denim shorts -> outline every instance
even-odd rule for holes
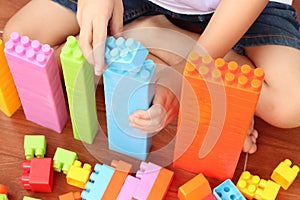
[[[263,11],[254,23],[245,34],[232,49],[243,55],[245,47],[268,45],[280,45],[292,47],[300,50],[300,24],[297,20],[297,14],[295,10],[292,6],[286,4],[274,2],[269,2]],[[178,14],[163,8],[147,0],[123,0],[124,12],[123,20],[125,24],[141,16],[145,16],[162,14],[172,21],[180,21],[180,24],[189,24],[198,27],[199,31],[204,30],[213,14],[197,15]],[[77,9],[77,0],[52,0],[75,12]]]

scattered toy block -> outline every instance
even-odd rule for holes
[[[296,178],[299,172],[299,166],[295,165],[292,166],[292,164],[291,160],[287,159],[286,159],[278,165],[274,170],[271,176],[271,179],[280,185],[281,185],[283,189],[287,190],[294,181]]]
[[[259,176],[255,175],[250,175],[252,174],[248,171],[244,171],[241,175],[236,185],[239,190],[248,200],[252,200],[254,197],[256,191],[259,186],[260,180],[261,180]]]
[[[34,192],[52,192],[53,180],[54,173],[52,159],[50,158],[34,158],[30,160],[25,160],[22,165],[24,171],[22,175],[21,180],[22,183],[24,188],[27,189],[31,190]]]
[[[72,124],[73,130],[73,134],[75,139],[83,141],[87,143],[92,144],[98,130],[98,120],[97,115],[95,93],[94,82],[94,78],[93,67],[87,62],[78,46],[78,42],[76,38],[72,36],[69,36],[66,43],[62,49],[60,56],[65,83],[67,93]]]
[[[6,186],[2,184],[0,184],[0,194],[4,194],[8,195],[8,190]]]
[[[0,200],[8,200],[8,198],[6,194],[0,194]]]
[[[42,200],[40,199],[34,198],[25,196],[24,195],[23,200]]]
[[[98,164],[96,164],[94,168],[94,172],[92,173],[90,177],[90,181],[86,184],[86,190],[82,191],[81,196],[82,200],[92,200],[101,199],[113,175],[115,170],[111,167],[107,165],[103,164],[104,165]]]
[[[211,193],[211,194],[207,196],[202,200],[217,200],[215,196]]]
[[[123,161],[121,161],[113,160],[111,164],[112,167],[115,168],[114,174],[113,175],[102,198],[102,200],[108,200],[117,199],[118,196],[127,177],[130,174],[132,169],[132,165]]]
[[[128,116],[137,110],[147,110],[151,104],[154,94],[154,90],[153,75],[154,77],[156,67],[153,61],[145,59],[149,51],[140,43],[132,39],[125,39],[121,37],[117,38],[109,37],[106,42],[105,60],[107,64],[107,69],[103,72],[104,90],[108,135],[109,149],[141,160],[145,160],[152,144],[152,137],[148,134],[142,133],[137,129],[129,126]]]
[[[280,185],[270,180],[267,181],[263,179],[262,178],[255,193],[254,198],[254,199],[263,200],[275,200],[277,196],[280,189]]]
[[[190,54],[184,70],[183,77],[179,116],[174,155],[174,167],[178,167],[196,173],[202,173],[206,176],[212,177],[223,180],[232,178],[250,125],[253,117],[263,82],[264,73],[261,68],[252,69],[247,65],[239,66],[234,62],[227,63],[222,59],[213,60],[207,56],[201,56],[194,52]]]
[[[46,139],[44,135],[25,135],[24,138],[24,148],[26,160],[30,160],[31,159],[35,156],[38,158],[43,158],[46,152]]]
[[[124,184],[121,189],[120,193],[118,195],[117,200],[132,200],[137,188],[139,185],[141,180],[137,178],[130,175],[128,175],[124,183]]]
[[[236,187],[229,178],[227,180],[220,184],[220,185],[213,189],[213,193],[217,200],[229,200],[233,199],[238,200],[246,200],[245,198]]]
[[[83,167],[81,161],[75,160],[73,164],[70,168],[68,172],[66,177],[67,181],[68,184],[84,189],[85,189],[85,186],[89,179],[91,172],[91,165],[89,164],[84,164]]]
[[[80,192],[71,192],[61,195],[59,195],[59,200],[81,200]]]
[[[212,193],[212,190],[210,186],[208,181],[202,173],[199,174],[187,182],[183,185],[179,187],[178,192],[178,196],[180,200],[195,200],[202,199],[206,197]]]
[[[67,174],[70,168],[73,163],[77,158],[77,154],[75,152],[71,151],[58,147],[56,150],[56,151],[53,158],[53,166],[55,171],[59,172],[63,171],[64,174]]]
[[[17,90],[11,73],[5,56],[4,53],[4,47],[3,42],[0,38],[0,110],[4,112],[8,117],[10,117],[20,108],[21,104]]]
[[[60,77],[57,63],[55,58],[54,51],[48,44],[40,44],[40,42],[36,40],[31,41],[27,36],[21,36],[17,33],[13,32],[10,37],[10,39],[5,45],[4,51],[21,101],[26,118],[26,119],[60,133],[64,127],[68,120],[68,114]]]

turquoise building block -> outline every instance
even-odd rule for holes
[[[59,172],[63,171],[64,174],[67,174],[71,166],[76,159],[77,161],[77,154],[74,152],[58,147],[56,150],[56,151],[53,158],[53,166],[55,171]]]
[[[151,135],[142,133],[137,129],[129,126],[128,116],[137,110],[147,110],[151,104],[154,94],[155,86],[153,82],[156,66],[152,60],[145,60],[149,51],[139,43],[131,39],[118,38],[116,41],[113,37],[107,38],[105,59],[107,63],[107,69],[103,72],[104,89],[106,112],[109,149],[113,150],[118,152],[141,160],[145,160],[151,147],[152,141]],[[134,46],[131,49],[130,45]]]
[[[97,163],[94,168],[94,172],[92,173],[90,177],[90,181],[86,184],[86,190],[82,191],[81,196],[82,200],[92,200],[101,199],[113,175],[115,170],[114,168],[104,164],[102,165]]]
[[[8,200],[8,198],[6,194],[0,194],[0,200]]]
[[[93,67],[87,62],[78,46],[78,42],[76,38],[72,36],[67,38],[66,46],[64,46],[60,55],[65,83],[68,99],[69,107],[71,118],[74,138],[85,142],[89,144],[92,144],[98,130],[98,121],[97,114],[95,93],[94,82],[94,74]]]
[[[26,160],[30,160],[31,159],[35,156],[38,158],[43,158],[46,152],[46,139],[44,135],[25,135],[24,138],[24,148]]]
[[[236,187],[229,178],[227,180],[220,184],[220,185],[213,189],[213,193],[217,200],[246,200],[246,199]]]

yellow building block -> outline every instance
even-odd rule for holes
[[[15,86],[14,81],[9,68],[8,65],[6,58],[4,54],[4,46],[2,41],[0,38],[0,110],[4,112],[8,117],[11,117],[21,105],[21,103]]]
[[[291,166],[292,164],[291,160],[287,159],[286,159],[278,165],[273,172],[271,176],[271,179],[275,181],[277,183],[282,186],[283,189],[287,190],[294,181],[296,178],[299,172],[299,168],[297,165]]]
[[[261,200],[275,200],[280,189],[280,185],[270,180],[267,181],[263,179],[262,178],[255,193],[254,198],[254,199]]]
[[[84,189],[85,189],[85,186],[89,179],[91,171],[91,165],[89,164],[84,164],[83,167],[81,162],[77,160],[76,159],[68,172],[66,177],[67,179],[67,183],[74,186]]]
[[[247,171],[244,171],[241,175],[236,185],[239,190],[247,199],[252,200],[254,197],[256,191],[261,180],[259,176],[255,175],[251,175],[251,173]]]

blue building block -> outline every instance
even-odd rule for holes
[[[113,175],[115,170],[114,168],[104,164],[102,165],[100,164],[96,164],[94,168],[94,172],[92,173],[90,177],[90,181],[86,184],[86,190],[82,191],[81,196],[82,200],[100,200],[102,197]]]
[[[213,193],[217,200],[246,200],[245,198],[236,187],[232,182],[230,179],[228,179],[225,181],[215,188],[214,187]]]
[[[119,50],[120,52],[129,45],[124,45],[125,47],[118,45],[115,48],[111,49],[111,43],[117,43],[121,39],[123,44],[133,44],[143,50],[135,50],[129,51],[126,53],[131,55],[129,60],[125,55],[119,59],[109,57],[115,54],[110,53],[108,57],[106,53],[107,68],[104,72],[103,76],[107,123],[108,133],[109,149],[113,150],[126,155],[143,160],[145,160],[152,144],[152,139],[150,135],[142,133],[138,130],[129,126],[128,116],[137,110],[147,110],[151,104],[154,94],[155,85],[153,83],[153,78],[156,66],[152,60],[145,60],[148,52],[140,43],[130,42],[132,39],[125,40],[120,38],[117,40],[111,37],[107,40],[107,48],[106,52],[111,52]]]

